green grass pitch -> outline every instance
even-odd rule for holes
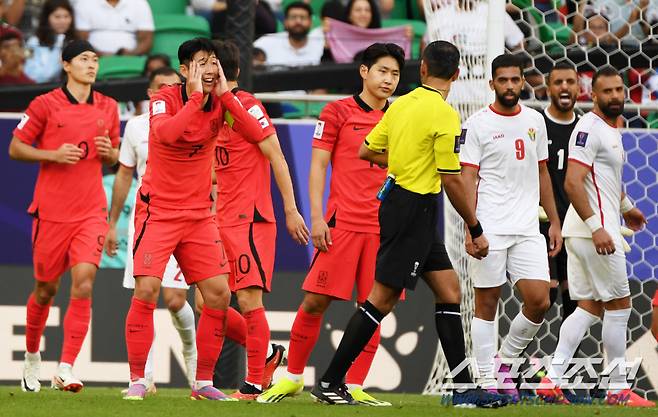
[[[260,404],[253,402],[228,403],[224,402],[194,401],[189,399],[189,390],[179,389],[160,389],[157,394],[141,402],[122,401],[119,388],[88,387],[78,394],[53,391],[45,386],[39,394],[22,393],[19,386],[0,386],[0,417],[89,417],[108,416],[119,417],[126,416],[181,417],[185,416],[200,417],[210,416],[251,417],[300,417],[385,416],[408,417],[454,416],[556,417],[657,416],[658,409],[637,409],[591,405],[572,406],[542,405],[509,406],[498,410],[460,409],[440,405],[440,397],[409,394],[378,394],[378,398],[390,401],[394,407],[378,408],[359,406],[330,406],[314,403],[307,391],[295,398],[287,399],[277,404]]]

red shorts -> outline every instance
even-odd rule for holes
[[[374,282],[376,259],[380,239],[379,234],[356,232],[332,228],[331,233],[332,244],[327,253],[316,250],[309,271],[302,287],[306,291],[325,295],[344,300],[352,299],[353,288],[356,282],[357,302],[362,303],[366,300]]]
[[[271,289],[271,284],[274,266],[276,241],[276,223],[256,222],[219,229],[225,246],[228,259],[231,266],[231,272],[229,280],[229,285],[232,292],[251,287],[258,287],[269,293]]]
[[[91,263],[98,267],[103,249],[104,241],[108,226],[106,220],[101,217],[92,217],[81,221],[68,223],[55,222],[34,218],[32,228],[32,239],[34,274],[35,278],[40,281],[53,281],[57,279],[68,269],[80,263]]]
[[[652,304],[654,307],[658,307],[658,290],[657,288],[653,298],[652,303]]]
[[[213,277],[231,272],[213,215],[207,210],[171,210],[150,206],[143,197],[137,199],[135,211],[135,234],[133,246],[133,276],[153,276],[162,279],[169,258],[173,254],[176,259],[188,285]]]

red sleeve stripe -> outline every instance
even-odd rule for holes
[[[590,165],[577,159],[569,157],[568,160],[571,161],[578,163],[586,167],[591,169],[592,167],[592,165]]]
[[[119,162],[120,165],[126,168],[131,169],[135,169],[136,166],[130,166],[125,164],[121,162]]]
[[[462,166],[466,166],[478,169],[480,168],[479,165],[469,163],[465,162],[460,162],[461,167]]]
[[[602,208],[602,203],[600,191],[596,181],[596,177],[594,169],[594,168],[593,164],[590,169],[591,169],[592,179],[597,195],[597,197],[599,209],[601,221],[602,226],[605,227],[604,214]]]
[[[546,163],[548,162],[548,159],[543,159],[538,161],[539,164]]]

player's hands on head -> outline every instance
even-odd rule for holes
[[[551,224],[548,231],[549,239],[549,249],[548,253],[550,257],[554,257],[559,253],[562,248],[563,243],[563,239],[561,233],[561,229],[559,225],[555,224]]]
[[[635,207],[623,214],[623,217],[626,225],[632,230],[636,232],[641,230],[644,226],[644,225],[648,223],[646,218],[642,212],[637,208]]]
[[[324,219],[319,219],[312,222],[311,236],[314,247],[323,252],[327,252],[332,244],[330,229]]]
[[[218,80],[215,87],[215,93],[218,97],[229,91],[228,81],[227,80],[222,67],[218,59],[214,59],[214,65],[216,65],[218,69]]]
[[[105,251],[107,255],[112,257],[116,256],[118,249],[118,242],[116,226],[110,225],[105,240]]]
[[[84,154],[83,150],[75,145],[69,143],[65,143],[60,146],[54,153],[54,162],[62,164],[74,164],[78,162]]]
[[[98,156],[102,159],[108,159],[112,157],[113,147],[108,135],[109,131],[105,129],[104,135],[94,137],[94,141],[96,149]]]
[[[615,253],[615,247],[614,242],[612,238],[608,232],[602,227],[592,233],[592,239],[595,246],[596,250],[599,255],[609,255]]]
[[[289,233],[292,238],[298,243],[302,245],[307,245],[309,240],[310,233],[305,223],[303,218],[299,212],[296,210],[286,215],[286,225]]]
[[[190,59],[188,70],[188,75],[186,83],[188,90],[188,96],[195,92],[199,92],[203,94],[202,77],[203,73],[198,62]]]

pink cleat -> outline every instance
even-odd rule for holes
[[[142,401],[145,397],[147,393],[147,388],[144,384],[136,383],[135,384],[131,384],[123,398],[124,400],[137,401]]]
[[[629,389],[625,389],[617,393],[608,392],[606,396],[606,404],[611,405],[616,405],[630,407],[655,407],[655,403],[644,398],[635,393]]]
[[[544,375],[541,380],[541,385],[548,388],[540,388],[536,389],[536,394],[546,402],[554,404],[570,404],[562,392],[561,388],[554,384],[550,378]]]
[[[514,384],[514,388],[502,388],[498,389],[498,393],[509,396],[509,403],[514,404],[518,403],[520,398],[518,389],[516,387],[516,383],[510,374],[512,366],[508,364],[501,363],[498,369],[498,376],[504,378],[503,380],[504,384],[510,385]],[[501,360],[497,357],[496,357],[497,361]]]
[[[221,391],[211,385],[207,385],[200,389],[193,389],[190,396],[190,399],[195,400],[203,400],[226,401],[238,401],[238,399],[230,397],[226,395]]]

